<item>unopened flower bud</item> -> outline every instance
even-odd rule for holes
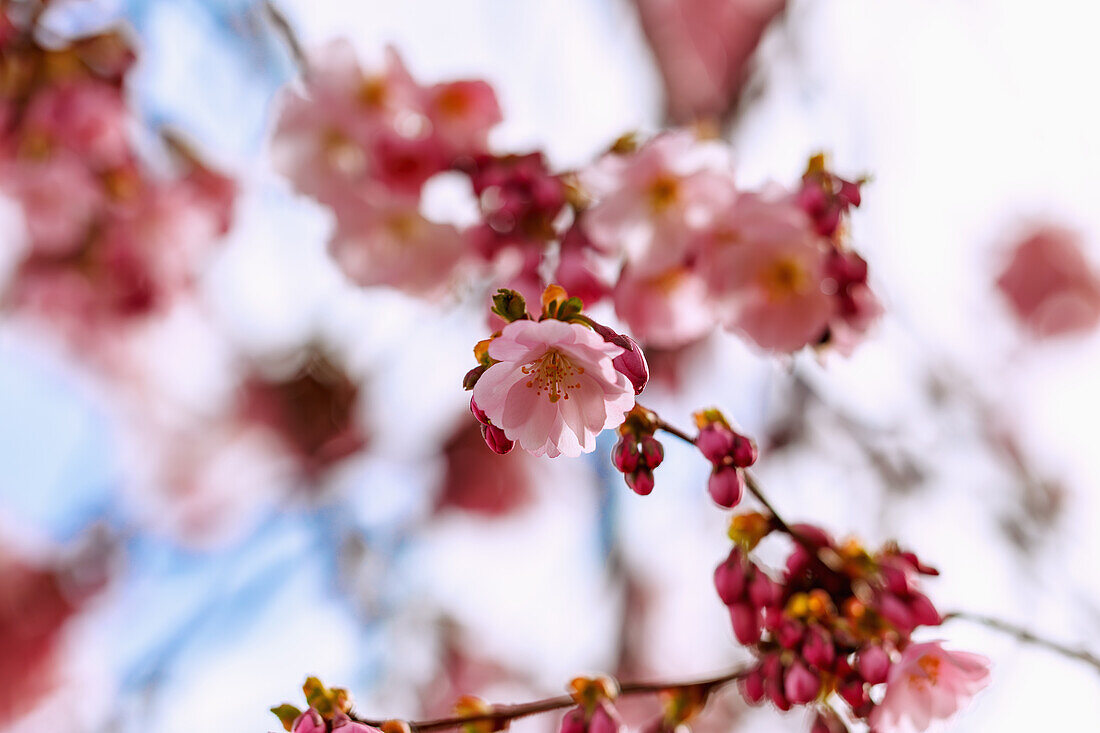
[[[782,590],[778,584],[762,571],[757,571],[749,584],[748,596],[754,606],[761,608],[778,605],[781,599]]]
[[[324,721],[318,711],[310,706],[306,711],[302,712],[294,722],[291,731],[294,733],[325,733],[326,729]]]
[[[332,722],[332,732],[347,733],[380,733],[379,729],[351,720],[344,712],[339,712],[334,715]]]
[[[708,491],[711,497],[718,505],[729,508],[736,506],[740,501],[743,494],[745,483],[744,477],[740,470],[732,467],[722,467],[713,471],[708,481]]]
[[[782,622],[776,632],[776,638],[782,648],[789,649],[795,649],[801,642],[803,637],[804,629],[803,625],[796,620],[787,618]]]
[[[730,429],[719,423],[711,423],[701,429],[695,441],[697,447],[707,460],[716,465],[721,463],[733,450],[735,441],[734,434]]]
[[[619,718],[617,713],[608,701],[605,700],[598,703],[588,723],[587,733],[619,733],[623,728],[622,722]]]
[[[757,448],[754,441],[747,437],[736,433],[733,433],[733,447],[730,453],[734,465],[738,467],[745,468],[752,465],[756,462],[758,455]]]
[[[719,596],[725,605],[731,605],[743,599],[746,586],[745,579],[745,568],[741,552],[738,548],[734,548],[726,560],[715,568],[714,575],[714,583]]]
[[[869,700],[869,695],[862,680],[857,679],[844,682],[838,686],[837,691],[842,698],[854,709],[861,707],[865,702]]]
[[[924,595],[920,593],[913,593],[908,600],[908,607],[915,625],[922,625],[935,626],[942,623],[942,617],[929,599]]]
[[[641,393],[647,384],[650,376],[648,364],[641,347],[630,337],[624,335],[620,337],[629,343],[629,348],[625,348],[625,352],[611,361],[617,371],[627,377],[633,386],[636,395]]]
[[[908,606],[896,596],[885,592],[879,599],[878,610],[881,615],[901,632],[906,633],[911,632],[915,625],[913,615]]]
[[[783,674],[781,670],[774,676],[769,676],[765,682],[765,687],[766,695],[776,707],[785,712],[789,710],[791,706],[789,701],[785,694]]]
[[[761,616],[759,610],[746,603],[740,602],[729,606],[729,612],[734,633],[739,642],[743,645],[750,645],[758,642],[762,631]]]
[[[482,435],[486,443],[491,450],[496,453],[502,455],[506,454],[514,448],[514,441],[508,439],[503,430],[495,426],[482,424],[481,429]]]
[[[483,364],[470,370],[463,378],[463,388],[467,391],[473,390],[477,382],[481,376],[489,367]]]
[[[585,713],[582,707],[575,707],[566,712],[562,719],[560,729],[560,733],[586,733],[587,727]]]
[[[640,457],[639,446],[632,436],[627,435],[619,438],[612,450],[612,462],[616,469],[625,474],[633,473],[638,467]]]
[[[755,667],[746,674],[741,681],[741,691],[746,700],[752,704],[758,704],[763,700],[765,692],[763,675],[759,667]]]
[[[486,414],[478,406],[471,396],[470,406],[470,410],[481,425],[489,425],[490,421]]]
[[[812,625],[802,646],[802,657],[810,664],[819,669],[823,670],[829,668],[835,660],[835,645],[830,635],[824,629]]]
[[[879,645],[871,644],[860,650],[857,655],[856,667],[861,677],[870,684],[875,685],[886,681],[891,663],[887,652]]]
[[[525,300],[517,291],[502,288],[492,297],[493,303],[492,312],[498,315],[507,323],[528,318]]]
[[[625,478],[628,486],[636,493],[643,496],[651,493],[655,484],[653,474],[648,468],[640,467],[633,472],[626,474]]]
[[[787,670],[784,680],[784,689],[785,697],[793,704],[807,704],[816,698],[821,688],[821,682],[817,675],[805,667],[801,661],[796,660]]]
[[[664,456],[664,450],[662,444],[655,438],[651,435],[646,435],[641,438],[640,445],[641,450],[648,468],[653,469],[657,467],[663,462]]]

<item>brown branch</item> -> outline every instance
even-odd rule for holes
[[[457,716],[419,721],[405,721],[412,732],[416,733],[457,728],[468,724],[491,723],[494,729],[501,728],[510,721],[529,716],[575,706],[576,702],[570,696],[562,695],[519,704],[494,705],[491,712],[479,715]],[[743,677],[749,670],[745,668],[738,668],[723,674],[699,680],[646,683],[642,682],[625,683],[620,686],[620,697],[656,694],[666,690],[699,687],[704,688],[707,694]],[[351,715],[354,720],[375,727],[381,727],[386,721],[361,718]]]
[[[273,26],[285,44],[293,60],[300,72],[305,72],[307,68],[306,56],[301,43],[288,19],[272,0],[265,0],[264,7]]]
[[[1069,646],[1040,636],[1033,632],[1016,624],[992,617],[974,613],[959,611],[944,614],[944,622],[954,619],[962,620],[977,624],[1011,636],[1021,642],[1040,647],[1064,657],[1080,661],[1093,667],[1096,672],[1100,673],[1100,657],[1086,650]]]

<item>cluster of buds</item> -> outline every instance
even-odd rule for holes
[[[744,469],[754,464],[758,454],[756,445],[751,439],[733,430],[724,415],[716,409],[698,411],[694,416],[699,432],[695,442],[698,449],[712,465],[712,471],[708,483],[708,491],[713,500],[720,506],[731,508],[739,503],[743,495],[746,481]]]
[[[464,388],[473,391],[471,409],[481,424],[486,443],[497,453],[507,453],[516,443],[535,456],[579,455],[595,449],[595,436],[605,429],[619,426],[648,380],[648,365],[638,345],[631,338],[617,333],[582,314],[583,302],[557,285],[549,285],[542,294],[540,315],[536,318],[528,312],[526,300],[516,291],[501,288],[493,298],[492,312],[507,324],[499,331],[476,345],[474,352],[479,364],[464,377]]]
[[[853,181],[843,179],[828,170],[824,154],[819,153],[811,157],[802,178],[802,184],[797,194],[798,203],[812,219],[819,234],[832,238],[837,232],[843,217],[850,208],[859,206],[861,202],[861,186],[866,182],[863,178]]]
[[[602,676],[595,678],[578,677],[572,680],[567,690],[576,703],[575,707],[566,712],[561,722],[560,733],[620,733],[624,729],[622,721],[613,704],[619,693],[618,684],[611,677]]]
[[[639,495],[648,495],[654,488],[653,470],[660,465],[664,458],[664,448],[654,435],[657,429],[657,420],[655,414],[637,404],[618,429],[619,438],[612,451],[612,462],[616,469],[624,474],[627,485]]]
[[[755,704],[766,698],[781,710],[820,702],[824,706],[833,692],[845,701],[853,718],[868,719],[875,707],[873,688],[887,682],[896,657],[909,645],[912,632],[921,625],[938,625],[942,618],[917,586],[917,576],[937,572],[891,544],[872,554],[854,540],[838,544],[823,530],[811,525],[796,525],[786,528],[796,542],[781,580],[777,583],[747,556],[763,538],[778,528],[774,520],[752,512],[734,518],[729,533],[736,544],[725,561],[715,569],[714,580],[719,597],[729,608],[734,632],[739,642],[751,648],[759,661],[742,680],[743,695]],[[838,730],[839,719],[822,709],[814,730]]]

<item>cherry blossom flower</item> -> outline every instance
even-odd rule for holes
[[[438,294],[454,278],[455,270],[466,251],[466,239],[453,225],[432,222],[422,216],[416,208],[392,199],[386,203],[374,206],[366,205],[348,211],[338,221],[336,230],[329,244],[329,250],[344,273],[353,281],[364,286],[387,285],[408,293],[425,296]]]
[[[939,641],[912,645],[906,648],[901,657],[891,668],[884,697],[871,713],[870,720],[873,731],[884,733],[915,733],[925,730],[932,721],[947,720],[969,703],[973,696],[989,683],[989,660],[980,655],[963,652],[952,652],[943,648]]]
[[[502,120],[503,116],[492,87],[482,80],[468,80],[437,84],[426,90],[426,112],[434,131],[449,150],[456,154],[465,154],[486,149],[488,131]]]
[[[22,122],[20,147],[25,154],[49,153],[59,147],[76,155],[93,170],[106,171],[125,166],[131,159],[127,128],[129,116],[120,89],[115,85],[92,79],[62,83],[43,89],[31,99]]]
[[[524,449],[535,455],[574,457],[595,450],[595,436],[603,430],[618,426],[634,404],[634,389],[629,379],[613,367],[612,360],[623,353],[623,349],[607,342],[592,330],[579,324],[548,319],[542,321],[518,320],[507,325],[488,347],[488,356],[497,361],[481,375],[474,388],[474,399],[490,421]]]
[[[1083,254],[1080,236],[1074,232],[1055,226],[1044,226],[1031,233],[1016,246],[1007,265],[995,283],[1019,320],[1033,334],[1040,337],[1055,336],[1091,330],[1100,322],[1100,278]]]
[[[825,287],[827,244],[816,232],[808,216],[788,200],[767,198],[756,194],[744,194],[719,219],[703,240],[698,267],[707,280],[725,326],[741,333],[763,349],[781,352],[792,352],[821,339],[838,306]]]
[[[658,135],[630,154],[609,153],[578,175],[585,193],[595,197],[595,204],[584,214],[583,225],[592,242],[609,253],[624,252],[629,264],[649,272],[658,272],[680,264],[695,234],[709,223],[717,212],[732,199],[734,192],[731,166],[727,148],[715,141],[701,141],[690,130],[678,130]]]
[[[42,161],[16,159],[0,166],[0,190],[18,202],[22,208],[30,249],[40,254],[65,256],[74,252],[83,244],[94,221],[106,202],[100,183],[75,155],[61,152]]]
[[[622,272],[612,294],[616,314],[636,337],[647,345],[663,348],[676,348],[697,340],[711,332],[718,323],[705,281],[696,271],[685,266],[675,266],[656,272],[639,271],[628,265]]]
[[[746,76],[748,62],[768,24],[785,6],[785,0],[635,0],[643,29],[656,58],[664,84],[670,116],[680,123],[699,118],[720,116],[731,106]]]

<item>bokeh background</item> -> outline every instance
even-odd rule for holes
[[[165,410],[212,411],[225,399],[225,367],[241,355],[277,372],[317,345],[335,355],[359,388],[354,407],[368,437],[363,448],[309,487],[297,485],[247,451],[220,457],[212,495],[189,497],[149,472],[150,453],[106,392],[44,335],[0,317],[0,534],[8,551],[31,562],[91,562],[106,580],[64,625],[51,659],[51,682],[28,717],[0,724],[22,732],[63,724],[73,731],[276,730],[269,706],[298,699],[307,673],[353,690],[360,709],[382,717],[444,711],[461,691],[504,702],[556,693],[576,673],[606,671],[630,678],[698,677],[742,659],[709,576],[726,551],[725,517],[703,494],[707,468],[683,447],[671,444],[653,496],[634,496],[607,463],[607,440],[596,454],[574,461],[508,456],[508,484],[483,496],[467,479],[496,458],[470,437],[462,377],[484,328],[481,299],[462,292],[440,305],[346,283],[324,252],[331,215],[298,195],[271,168],[266,149],[275,92],[295,76],[294,62],[262,4],[245,0],[91,0],[57,5],[47,20],[59,33],[89,30],[118,19],[131,25],[140,53],[127,93],[145,126],[177,128],[241,186],[234,228],[202,281],[202,316],[183,314],[148,336],[138,349],[152,399]],[[1036,225],[1051,222],[1079,231],[1089,258],[1100,258],[1098,190],[1100,107],[1094,94],[1099,11],[1080,2],[793,0],[767,24],[723,133],[733,145],[739,182],[796,181],[810,154],[825,149],[839,172],[872,177],[851,227],[888,314],[852,357],[761,357],[730,334],[716,334],[684,355],[657,361],[647,403],[682,425],[699,406],[719,405],[762,441],[760,477],[783,512],[876,542],[896,537],[942,571],[929,590],[938,607],[996,614],[1066,642],[1100,650],[1100,486],[1095,421],[1100,411],[1100,339],[1094,331],[1038,341],[1019,328],[993,285],[1010,247]],[[636,7],[625,0],[473,1],[281,0],[279,6],[307,48],[345,36],[368,61],[393,43],[418,79],[485,78],[495,87],[506,117],[490,138],[501,150],[543,148],[557,169],[584,165],[627,130],[657,131],[667,123],[666,90]],[[957,731],[1079,729],[1100,717],[1100,681],[1090,669],[953,621],[940,636],[994,659],[994,684],[957,723]],[[730,695],[702,725],[708,730],[801,730],[802,718],[746,708]],[[5,203],[0,251],[14,252],[19,216]],[[554,724],[546,719],[522,723],[530,731]]]

